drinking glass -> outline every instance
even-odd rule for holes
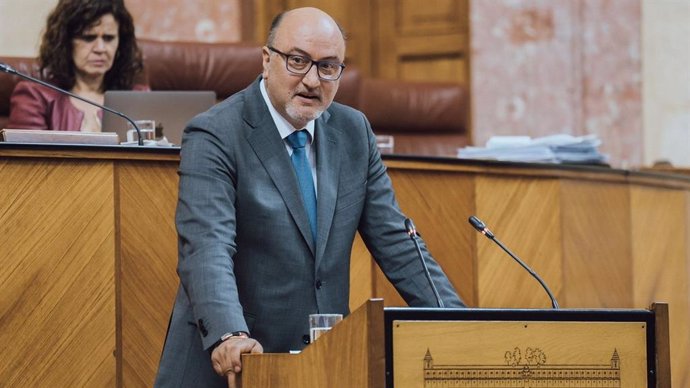
[[[335,325],[342,320],[343,317],[342,314],[309,314],[310,340],[311,344],[320,337],[324,333],[331,329]]]
[[[156,126],[155,124],[155,120],[136,120],[135,123],[139,127],[141,134],[142,140],[155,140],[155,130]],[[138,141],[137,133],[135,128],[128,121],[127,126],[127,142],[134,142]]]

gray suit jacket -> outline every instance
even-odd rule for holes
[[[226,382],[212,371],[209,349],[225,332],[247,331],[262,344],[266,352],[284,352],[303,348],[308,337],[308,315],[315,312],[348,314],[350,256],[355,232],[359,232],[376,261],[410,306],[435,306],[436,302],[412,242],[404,230],[404,216],[400,211],[368,121],[361,112],[334,102],[316,122],[314,138],[317,176],[317,242],[313,242],[297,179],[287,151],[262,98],[258,80],[249,87],[193,119],[185,130],[181,152],[179,198],[176,216],[179,244],[178,272],[181,283],[175,302],[155,387],[226,387]],[[429,269],[447,307],[462,307],[462,303],[440,268],[428,254],[422,242],[422,248],[429,261]]]

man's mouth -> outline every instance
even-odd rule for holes
[[[297,93],[296,96],[306,99],[312,100],[315,101],[320,101],[320,99],[319,95],[311,93]]]

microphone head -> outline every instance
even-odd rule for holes
[[[1,63],[0,61],[0,71],[3,72],[11,74],[15,74],[16,72],[16,70],[10,66],[4,63]]]
[[[486,225],[479,219],[476,216],[472,215],[474,216],[470,216],[468,220],[471,225],[479,232],[483,232],[486,227]]]
[[[410,218],[406,218],[404,222],[405,227],[406,231],[410,237],[414,237],[417,234],[415,226]]]
[[[468,220],[471,225],[478,231],[485,235],[487,237],[493,240],[494,236],[493,234],[483,222],[475,216],[471,216]]]

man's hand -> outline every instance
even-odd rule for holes
[[[253,339],[237,336],[228,339],[223,342],[217,347],[213,351],[211,355],[212,364],[215,372],[221,376],[226,376],[228,380],[228,388],[238,388],[237,376],[241,371],[241,354],[246,353],[263,353],[263,348],[259,342]]]

